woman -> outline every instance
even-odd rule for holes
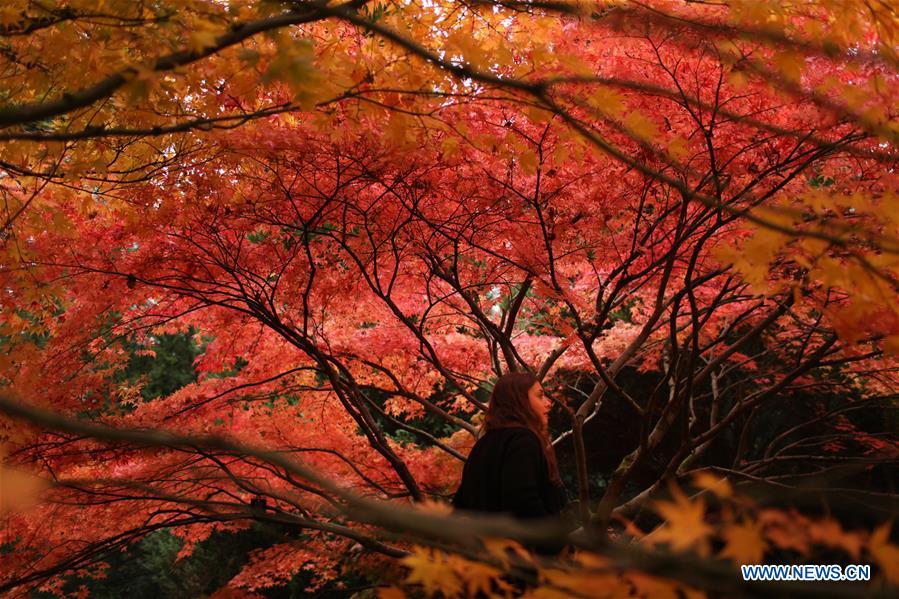
[[[471,451],[464,466],[462,480],[452,502],[456,510],[502,513],[521,519],[546,517],[561,514],[568,504],[567,492],[560,479],[555,454],[548,435],[547,418],[550,405],[545,397],[539,380],[531,372],[510,372],[500,377],[492,392],[481,434]],[[556,546],[543,546],[531,547],[537,552],[543,554],[558,554],[564,547],[564,543]]]

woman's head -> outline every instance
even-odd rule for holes
[[[546,421],[543,413],[538,407],[537,394],[542,398],[542,388],[538,379],[531,373],[527,371],[505,373],[499,378],[494,387],[489,402],[484,426],[489,429],[506,427],[516,425],[523,425],[536,430],[544,430]]]
[[[556,464],[555,456],[550,440],[547,425],[547,417],[550,405],[543,392],[542,385],[535,375],[527,371],[507,372],[500,376],[494,387],[489,400],[484,425],[485,430],[517,426],[524,426],[535,432],[541,440],[549,467],[551,478],[559,483],[558,470]]]

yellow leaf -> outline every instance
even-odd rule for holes
[[[592,569],[608,568],[610,566],[609,559],[604,556],[580,550],[574,555],[573,559],[585,568]]]
[[[600,599],[613,599],[628,595],[629,588],[624,579],[612,568],[607,565],[603,571],[586,571],[551,569],[539,569],[539,579],[556,587],[560,587],[579,596]]]
[[[883,351],[887,354],[894,356],[899,356],[899,335],[891,335],[883,338]]]
[[[528,107],[527,112],[528,119],[535,123],[544,123],[549,121],[554,113],[541,107],[532,105]]]
[[[798,82],[800,78],[802,69],[804,65],[804,61],[802,56],[791,52],[784,52],[778,54],[775,58],[775,63],[783,76],[789,81],[794,82]]]
[[[264,76],[264,80],[276,80],[285,82],[290,86],[302,108],[312,108],[323,79],[314,62],[314,47],[311,41],[305,39],[295,40],[291,38],[283,41],[279,46],[277,56],[269,63]]]
[[[821,256],[829,249],[831,244],[827,241],[809,237],[798,240],[797,247],[802,250],[809,259],[816,260]]]
[[[672,486],[673,502],[667,501],[659,501],[655,503],[655,510],[666,522],[646,538],[656,542],[667,542],[676,551],[681,551],[698,546],[699,554],[706,554],[708,549],[707,538],[712,533],[712,528],[704,521],[705,507],[704,502],[701,498],[693,501],[687,498],[676,486]]]
[[[387,137],[394,143],[401,146],[406,144],[410,125],[408,117],[404,114],[396,111],[391,111],[388,119],[387,128]]]
[[[146,99],[150,95],[152,91],[158,87],[158,81],[156,73],[149,69],[143,68],[138,68],[136,73],[127,81],[122,90],[129,103],[136,103]]]
[[[22,19],[22,12],[26,7],[19,2],[11,3],[1,8],[0,9],[0,25],[5,26],[13,25]]]
[[[629,573],[628,577],[635,589],[637,597],[644,597],[650,599],[680,599],[678,592],[679,585],[671,581],[654,577],[640,573]]]
[[[57,212],[54,212],[47,227],[48,231],[59,234],[63,233],[72,227],[65,215]]]
[[[462,582],[446,559],[442,551],[415,546],[412,554],[401,559],[400,562],[411,570],[404,581],[409,584],[421,584],[428,595],[432,595],[441,590],[448,597],[458,596],[462,590]]]
[[[508,568],[510,562],[509,553],[516,554],[528,562],[533,562],[532,558],[529,552],[519,543],[511,539],[499,538],[484,538],[483,542],[487,551],[493,556],[499,559],[505,568]]]
[[[497,568],[481,562],[471,561],[455,555],[446,556],[451,566],[460,578],[464,581],[468,593],[471,597],[478,596],[479,591],[485,594],[491,593],[491,586],[494,581],[501,586],[509,584],[501,580],[503,572]]]
[[[884,523],[876,529],[869,539],[868,550],[871,555],[879,565],[885,577],[894,585],[899,585],[899,546],[894,545],[889,542],[890,524]]]
[[[809,550],[807,530],[809,525],[808,520],[794,512],[788,513],[774,509],[766,509],[759,512],[758,521],[765,529],[765,537],[778,548],[794,550],[802,554],[807,554]]]
[[[732,69],[728,74],[728,80],[731,85],[738,90],[746,88],[748,84],[748,78],[746,74],[742,70],[736,69]]]
[[[452,54],[459,55],[467,62],[477,70],[485,70],[491,66],[491,59],[486,56],[483,51],[483,45],[476,39],[466,32],[460,29],[450,34],[445,41],[447,52]]]
[[[568,159],[570,155],[570,151],[567,144],[561,144],[556,145],[552,153],[552,157],[554,164],[559,165],[564,165]]]
[[[563,591],[547,587],[540,587],[530,591],[526,595],[522,596],[527,599],[571,599],[571,594],[567,591]]]
[[[736,44],[734,40],[726,39],[717,43],[720,59],[723,65],[731,67],[738,61],[742,53],[740,47]]]
[[[630,134],[644,141],[651,141],[658,136],[658,131],[654,123],[641,113],[637,111],[632,111],[624,120],[624,124]]]
[[[0,463],[0,515],[10,512],[23,509],[36,502],[41,491],[48,487],[48,483],[41,478],[20,470],[7,467]]]
[[[452,505],[448,503],[427,498],[426,498],[420,502],[413,504],[415,508],[427,512],[440,515],[448,515],[452,513],[453,509]]]
[[[690,587],[680,586],[679,589],[682,594],[684,599],[707,599],[708,595],[704,591]]]
[[[521,169],[524,174],[531,175],[535,174],[538,166],[538,158],[536,153],[531,150],[527,149],[522,151],[519,157]]]
[[[686,139],[679,135],[677,135],[669,141],[667,148],[667,152],[674,158],[679,161],[686,157],[689,152]]]
[[[765,293],[768,289],[768,267],[780,250],[783,244],[790,239],[786,236],[771,229],[763,228],[756,231],[752,238],[746,242],[741,253],[741,259],[737,265],[746,282],[750,284],[750,288],[757,293]]]
[[[604,114],[614,118],[619,118],[623,113],[626,107],[625,99],[619,92],[611,88],[601,88],[588,98],[587,103],[594,108]]]
[[[724,557],[730,557],[738,564],[748,564],[761,563],[767,544],[762,537],[761,527],[757,522],[745,521],[740,524],[732,525],[724,529],[723,534],[726,544],[720,555]]]
[[[837,548],[841,548],[851,555],[853,559],[858,560],[861,550],[863,542],[861,537],[855,533],[844,531],[839,522],[831,518],[827,518],[822,520],[814,522],[809,528],[809,536],[811,540],[817,543]]]
[[[728,480],[724,477],[719,477],[708,471],[700,471],[694,477],[694,484],[698,487],[711,492],[721,498],[726,498],[732,496],[732,488]]]
[[[457,138],[453,135],[448,135],[441,141],[441,151],[444,157],[451,157],[457,154],[459,149],[459,143]]]
[[[205,23],[190,36],[189,45],[190,49],[195,52],[201,52],[207,48],[215,46],[218,35],[217,29],[211,24]]]
[[[406,595],[404,591],[400,588],[391,586],[392,587],[379,587],[377,593],[378,591],[378,599],[406,599]]]
[[[561,64],[568,68],[572,75],[589,77],[595,75],[595,68],[589,64],[580,57],[576,55],[563,55],[559,60]]]
[[[2,442],[15,443],[25,443],[29,438],[29,430],[22,423],[4,415],[0,415],[0,459],[3,455],[2,446]],[[4,354],[0,353],[0,361],[11,362],[12,354]],[[0,367],[0,372],[4,369]]]
[[[835,259],[826,256],[822,256],[817,262],[818,267],[815,272],[824,284],[831,286],[840,287],[847,283],[846,270],[845,264],[841,260]]]

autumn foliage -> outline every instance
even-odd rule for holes
[[[4,207],[0,249],[0,556],[0,593],[73,592],[72,581],[106,577],[104,562],[160,530],[182,539],[179,561],[224,531],[268,530],[216,596],[259,596],[306,573],[306,590],[346,592],[346,576],[363,574],[381,597],[511,595],[519,574],[532,597],[696,597],[746,590],[735,566],[748,563],[871,563],[876,576],[866,589],[888,594],[897,583],[895,390],[899,365],[899,182],[896,172],[899,21],[888,4],[857,0],[690,2],[223,2],[208,0],[152,3],[76,0],[51,7],[23,0],[0,7],[3,89],[0,107],[0,194]],[[588,537],[555,562],[537,561],[513,539],[480,533],[481,544],[464,543],[462,524],[440,525],[497,375],[522,368],[536,372],[556,404],[551,421],[560,465]],[[159,343],[167,334],[187,341],[188,377],[149,393],[148,373],[135,365],[172,356]],[[757,584],[753,591],[778,596],[778,586]]]

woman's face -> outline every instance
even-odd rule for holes
[[[528,396],[532,410],[538,415],[545,424],[548,418],[548,414],[551,404],[544,394],[540,382],[538,381],[531,386],[528,391]]]

